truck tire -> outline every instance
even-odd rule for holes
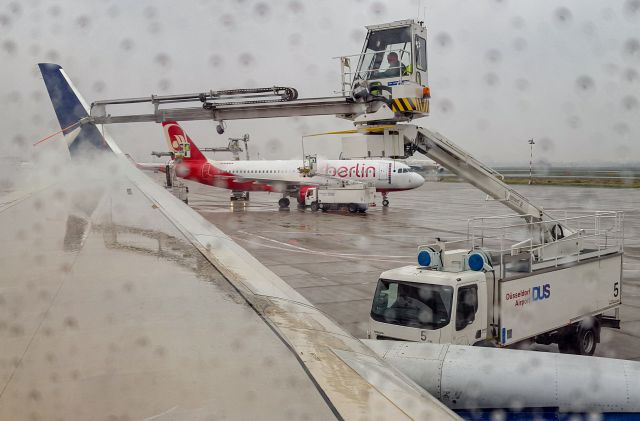
[[[358,211],[358,207],[357,205],[353,203],[348,205],[348,209],[350,213],[354,213]]]
[[[576,336],[577,340],[576,345],[577,353],[580,355],[592,356],[594,354],[597,344],[597,335],[595,326],[587,328],[580,328]]]
[[[319,206],[317,202],[312,202],[310,206],[311,211],[316,212],[319,208]]]

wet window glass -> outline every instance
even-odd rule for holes
[[[475,315],[478,308],[477,285],[472,285],[459,288],[458,291],[458,295],[456,313],[456,330],[461,330],[475,321]]]
[[[453,288],[449,286],[409,283],[380,279],[374,296],[371,316],[374,320],[386,323],[432,330],[441,328],[449,324],[452,301]]]
[[[369,38],[362,60],[363,65],[361,69],[366,70],[359,75],[366,79],[378,79],[396,77],[406,74],[407,67],[411,65],[411,32],[409,27],[403,27],[372,32]]]
[[[416,54],[416,65],[419,70],[427,71],[427,61],[426,44],[426,40],[420,36],[416,36],[415,48]]]

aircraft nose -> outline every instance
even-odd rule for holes
[[[413,173],[411,175],[411,183],[413,188],[416,188],[421,186],[425,183],[425,179],[419,174]]]

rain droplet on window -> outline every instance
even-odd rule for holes
[[[385,14],[386,12],[386,7],[384,3],[380,2],[375,2],[371,4],[370,10],[373,15],[377,16],[381,16]]]
[[[60,56],[58,52],[55,50],[49,50],[46,54],[46,58],[51,61],[55,62],[59,61]]]
[[[220,17],[220,20],[223,26],[230,30],[235,29],[236,26],[234,16],[229,14],[225,14]]]
[[[576,90],[580,93],[588,93],[592,92],[595,88],[595,84],[592,78],[588,76],[584,75],[579,77],[576,81]]]
[[[214,67],[220,67],[224,65],[222,56],[217,54],[213,54],[209,59],[209,64]]]
[[[520,90],[521,91],[527,91],[529,88],[530,84],[528,80],[522,78],[518,78],[515,82],[516,89]]]
[[[640,41],[634,38],[630,38],[624,42],[623,49],[623,53],[626,57],[638,60],[640,57]]]
[[[437,102],[437,108],[444,114],[451,113],[455,110],[454,109],[452,101],[446,98],[443,98]]]
[[[515,39],[514,38],[513,45],[514,50],[519,51],[525,51],[527,48],[527,40],[521,37],[519,37]]]
[[[10,40],[6,40],[2,43],[2,47],[5,52],[11,55],[15,54],[17,50],[17,45],[14,41],[9,39]]]
[[[148,32],[152,34],[156,34],[160,32],[162,28],[159,22],[153,21],[155,22],[151,22],[148,27]]]
[[[262,2],[255,4],[254,11],[254,15],[259,18],[263,19],[268,18],[271,10],[269,4]]]
[[[501,59],[501,52],[495,49],[489,49],[486,54],[486,58],[489,62],[494,63],[498,63]]]
[[[247,67],[253,64],[254,60],[254,56],[249,53],[243,53],[239,56],[239,60],[240,64]]]
[[[170,66],[171,64],[171,59],[167,54],[163,53],[158,53],[155,58],[154,61],[162,67],[166,68]]]
[[[82,29],[86,29],[90,26],[91,22],[90,18],[89,17],[85,15],[80,15],[76,20],[76,24]]]
[[[289,44],[292,46],[298,46],[301,44],[302,38],[301,34],[297,33],[292,33],[289,37]]]
[[[117,6],[113,5],[107,9],[107,15],[112,19],[113,19],[119,16],[119,9]]]
[[[16,2],[11,2],[9,5],[9,9],[11,13],[15,15],[19,15],[22,11],[22,8],[20,4]]]
[[[520,16],[514,16],[511,21],[511,25],[516,29],[521,29],[523,28],[525,24],[525,19]]]
[[[489,86],[494,86],[498,85],[499,81],[499,79],[498,75],[492,72],[485,74],[484,78],[483,78],[485,83]]]
[[[640,18],[640,0],[627,0],[624,5],[623,9],[623,13],[628,17],[634,19]]]
[[[639,80],[639,76],[638,71],[637,71],[633,68],[629,68],[624,71],[623,76],[624,80],[630,83],[634,83]]]
[[[304,12],[304,7],[300,1],[295,0],[289,2],[288,7],[293,13],[298,14]]]
[[[567,118],[567,124],[570,128],[575,129],[579,128],[581,125],[581,121],[579,117],[575,115],[574,115]]]
[[[621,102],[624,109],[628,111],[633,111],[637,109],[638,107],[638,99],[635,97],[630,95],[626,95],[628,96],[623,97]]]
[[[564,7],[559,7],[561,8],[556,9],[554,13],[554,18],[557,23],[562,24],[566,24],[570,22],[572,18],[572,13],[568,8]]]
[[[171,83],[170,80],[166,79],[161,79],[158,83],[158,85],[159,89],[163,92],[167,92],[171,87]]]
[[[105,88],[106,84],[102,81],[96,81],[95,83],[94,81],[93,88],[92,86],[94,92],[99,93],[103,92]]]
[[[10,102],[20,102],[21,99],[21,95],[19,91],[14,91],[16,90],[9,92],[6,96],[7,101]]]
[[[436,34],[435,38],[436,42],[436,46],[437,46],[444,50],[447,50],[451,48],[453,44],[453,42],[452,38],[448,33],[444,32],[439,32],[441,33]]]
[[[148,6],[143,10],[143,14],[145,18],[150,19],[152,19],[156,17],[157,15],[157,10],[152,6]]]
[[[126,51],[130,51],[134,46],[134,41],[128,38],[124,38],[120,43],[120,48]]]

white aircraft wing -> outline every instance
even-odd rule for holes
[[[48,186],[12,196],[0,209],[0,229],[5,239],[0,244],[0,419],[138,419],[153,420],[196,419],[458,419],[455,414],[322,313],[223,233],[134,167],[102,129],[91,124],[72,126],[86,114],[86,107],[62,69],[55,64],[39,65],[60,123],[65,132],[73,160],[50,174]]]

